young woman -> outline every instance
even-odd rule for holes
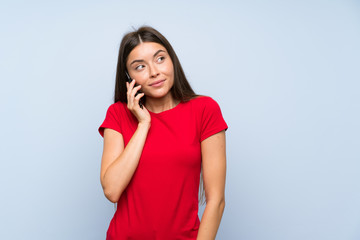
[[[215,239],[225,206],[224,194],[226,169],[225,142],[225,131],[227,127],[218,104],[210,97],[196,95],[188,83],[179,61],[171,45],[162,34],[150,27],[141,27],[136,31],[128,33],[123,37],[120,47],[117,68],[114,103],[109,107],[104,121],[98,130],[104,138],[104,146],[101,164],[101,182],[105,196],[112,202],[117,204],[117,209],[111,221],[107,234],[107,240],[130,239],[162,240],[185,239]],[[198,215],[198,197],[201,168],[203,176],[203,184],[205,192],[206,206],[200,223]]]

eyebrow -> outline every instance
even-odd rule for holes
[[[161,52],[165,52],[165,51],[161,49],[157,51],[153,56],[153,58],[157,56],[155,55],[157,55]],[[131,62],[130,65],[130,66],[135,63],[138,62],[144,62],[144,60],[135,60]]]

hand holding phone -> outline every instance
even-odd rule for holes
[[[125,72],[127,77],[127,81],[130,83],[133,81],[130,77],[128,73],[127,72],[126,70]],[[140,98],[139,103],[140,108],[143,108],[143,105]],[[136,91],[135,97],[140,93],[141,93],[139,90],[137,93]],[[138,84],[135,84],[135,86],[138,86]]]

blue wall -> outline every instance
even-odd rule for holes
[[[217,239],[265,240],[360,240],[360,96],[360,3],[355,1],[222,1],[207,1],[172,3],[168,1],[60,1],[53,3],[45,1],[8,1],[0,5],[0,68],[1,160],[0,239],[103,239],[114,210],[113,206],[103,195],[99,179],[102,141],[97,129],[104,119],[107,108],[112,102],[118,46],[124,33],[143,24],[152,25],[165,35],[173,45],[194,88],[198,93],[211,96],[219,102],[228,125],[227,144],[228,168],[226,194],[226,208]]]

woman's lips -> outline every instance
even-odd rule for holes
[[[154,82],[149,85],[150,86],[157,87],[162,86],[162,85],[165,80],[166,79],[162,80],[159,80]]]

